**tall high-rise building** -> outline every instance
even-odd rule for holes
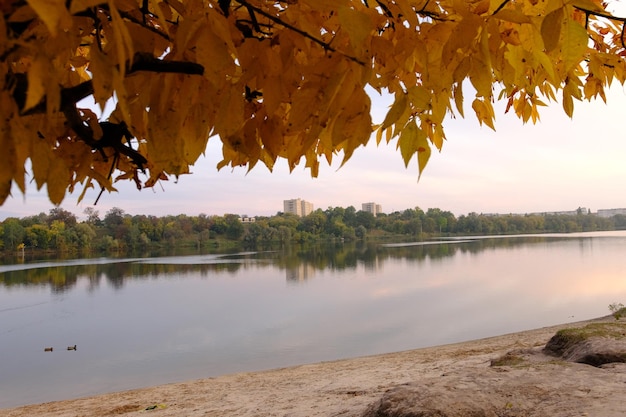
[[[381,213],[382,213],[382,206],[373,202],[370,202],[366,203],[362,203],[362,211],[368,212],[373,214],[375,216]]]
[[[313,204],[299,198],[298,199],[284,200],[284,212],[294,214],[301,217],[306,216],[311,213],[314,209]]]
[[[301,202],[302,216],[306,216],[314,211],[314,207],[312,203],[308,202],[309,201],[302,200]]]

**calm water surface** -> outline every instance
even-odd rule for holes
[[[610,302],[626,302],[626,231],[582,234],[468,239],[400,245],[344,244],[241,254],[121,259],[97,259],[0,265],[0,408],[64,399],[244,371],[251,371],[444,344],[607,315]],[[54,347],[54,352],[44,352],[44,347]],[[76,344],[76,352],[65,349]]]

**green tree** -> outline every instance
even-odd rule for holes
[[[373,229],[376,224],[376,218],[372,213],[360,210],[356,213],[355,217],[355,223],[357,227],[362,226],[366,229]]]
[[[29,248],[45,249],[49,248],[53,237],[52,233],[46,225],[40,224],[34,224],[34,225],[27,227],[25,231],[26,232],[25,243]]]
[[[244,228],[242,223],[240,220],[238,215],[232,214],[226,214],[224,217],[224,221],[226,225],[225,236],[229,239],[234,240],[238,240],[243,236],[244,232]]]
[[[619,230],[623,230],[626,229],[626,215],[621,214],[617,214],[619,215],[612,216],[612,221],[613,219],[615,229]]]
[[[181,239],[184,235],[183,231],[179,229],[178,225],[175,221],[169,220],[165,225],[164,229],[163,238],[171,245],[175,244],[177,240]]]
[[[60,220],[54,220],[50,226],[51,238],[52,246],[58,251],[64,252],[68,250],[68,242],[66,230],[66,226],[64,222]]]
[[[210,220],[210,224],[209,229],[217,235],[222,235],[226,233],[227,227],[228,226],[224,217],[220,216],[212,216]]]
[[[255,244],[259,243],[262,239],[263,233],[263,228],[261,224],[255,222],[255,223],[248,224],[245,228],[243,239],[245,243],[251,244]]]
[[[126,224],[124,220],[127,216],[124,211],[124,210],[118,207],[114,207],[108,210],[104,218],[103,223],[105,227],[106,232],[116,240],[120,242],[124,242],[124,240],[127,236],[129,228],[127,222]]]
[[[99,211],[95,209],[92,207],[86,207],[83,212],[87,217],[87,223],[94,226],[99,226],[101,222],[101,220],[99,216]]]
[[[357,213],[356,209],[354,206],[350,206],[345,209],[343,219],[345,224],[349,227],[355,228],[357,225],[358,227],[356,214]]]
[[[278,229],[282,227],[285,227],[294,231],[296,230],[300,222],[300,218],[297,215],[289,213],[278,213],[278,214],[269,218],[268,221],[269,226],[273,227]]]
[[[51,226],[55,221],[63,222],[68,228],[74,227],[77,222],[76,216],[72,213],[66,210],[57,207],[50,210],[47,219],[48,224]]]
[[[89,251],[92,247],[93,242],[97,235],[95,230],[93,226],[89,223],[85,222],[86,223],[80,223],[75,226],[74,229],[77,239],[78,248],[83,251]]]
[[[327,221],[327,217],[324,211],[318,209],[303,218],[298,228],[298,230],[304,231],[313,235],[320,235],[324,230],[326,226]]]
[[[25,236],[25,229],[20,223],[19,219],[15,218],[7,218],[3,223],[3,236],[2,234],[4,249],[15,250],[20,243],[23,243]]]

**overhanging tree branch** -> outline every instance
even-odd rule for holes
[[[96,139],[92,128],[85,124],[76,106],[78,102],[94,93],[93,80],[88,80],[74,86],[61,89],[61,96],[60,109],[63,113],[69,126],[79,139],[95,150],[99,151],[106,158],[103,148],[110,148],[114,149],[116,161],[120,153],[128,157],[136,167],[143,170],[148,162],[145,157],[124,143],[123,139],[126,138],[127,144],[133,137],[124,122],[116,123],[105,121],[99,123],[103,132],[102,138]],[[193,75],[204,75],[204,67],[197,63],[181,61],[168,61],[159,59],[148,53],[139,52],[134,55],[132,64],[128,65],[126,75],[130,76],[134,73],[145,71],[160,73],[173,73]],[[23,110],[28,90],[28,79],[25,73],[10,74],[7,80],[12,86],[14,99],[19,108]],[[46,112],[46,98],[44,97],[39,104],[25,111],[23,115],[41,114]]]
[[[126,76],[139,72],[174,73],[192,75],[204,75],[204,66],[196,63],[183,61],[168,61],[159,59],[148,53],[138,52],[134,54],[133,63],[127,66]],[[75,104],[81,100],[93,94],[94,91],[92,79],[81,83],[75,86],[62,88],[60,108],[63,109],[70,105]],[[13,96],[20,109],[23,109],[26,100],[26,96],[28,89],[28,82],[25,74],[19,73],[8,76],[13,86]],[[40,103],[24,112],[24,115],[45,113],[46,109],[46,101],[44,97]]]

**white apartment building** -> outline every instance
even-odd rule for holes
[[[382,206],[373,202],[369,202],[367,203],[362,203],[362,211],[368,212],[371,213],[375,216],[382,213]]]
[[[598,209],[596,214],[600,217],[604,217],[606,218],[611,217],[618,214],[622,215],[626,215],[626,208],[616,208],[612,209]]]
[[[313,204],[299,198],[298,199],[284,200],[284,212],[294,214],[301,217],[306,216],[311,213],[314,209]]]

